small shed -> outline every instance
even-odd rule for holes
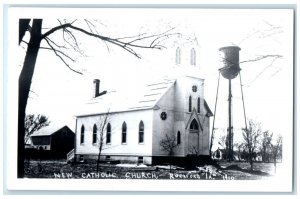
[[[47,156],[51,158],[66,158],[67,153],[73,149],[74,147],[74,143],[75,135],[73,131],[67,126],[63,126],[63,127],[55,130],[51,127],[47,127],[43,128],[31,135],[32,148],[36,149],[40,151],[44,151]]]

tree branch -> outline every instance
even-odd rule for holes
[[[53,44],[57,47],[60,48],[68,49],[65,45],[61,46],[62,45],[59,45],[53,41],[53,40],[48,37],[44,38],[47,39]]]
[[[70,67],[68,63],[57,53],[57,51],[50,43],[47,39],[45,39],[48,44],[53,51],[57,57],[59,57],[64,64],[71,70],[74,72],[78,73],[79,74],[83,74],[81,72],[77,71]]]
[[[58,30],[62,29],[68,33],[72,35],[69,35],[72,37],[76,45],[78,46],[76,39],[74,40],[74,36],[69,30],[65,30],[68,28],[79,31],[80,32],[89,36],[91,36],[110,43],[118,46],[124,49],[135,56],[139,58],[141,57],[135,52],[133,48],[142,48],[161,49],[164,47],[161,45],[157,45],[162,41],[157,41],[159,40],[170,36],[175,34],[169,33],[171,34],[166,34],[174,29],[174,28],[159,34],[150,35],[141,37],[139,36],[138,38],[134,39],[134,37],[126,37],[128,38],[132,38],[134,40],[126,42],[125,41],[121,41],[122,38],[116,39],[100,35],[101,34],[96,34],[92,31],[91,31],[91,27],[89,26],[91,32],[87,31],[85,29],[74,26],[70,23],[67,23],[63,24],[59,21],[61,25],[58,26],[53,28],[47,32],[42,35],[43,39],[47,37]],[[134,43],[143,40],[148,39],[151,38],[155,38],[150,44],[149,46],[145,45],[134,44]],[[144,35],[146,34],[141,34]]]
[[[249,60],[239,62],[241,63],[239,64],[250,62],[260,61],[260,60],[272,57],[272,58],[276,59],[284,57],[281,55],[261,55],[263,56],[258,56],[257,58]]]
[[[56,52],[60,53],[68,58],[73,62],[75,62],[75,60],[71,57],[63,52],[59,50],[55,49]],[[42,49],[54,51],[53,48],[44,47],[40,47],[40,49]]]
[[[90,32],[94,33],[91,27],[92,25],[95,29],[95,25],[88,20],[86,19],[83,20],[86,22],[86,23],[90,31]],[[96,33],[98,34],[97,30]]]
[[[247,88],[248,87],[263,74],[268,68],[272,66],[275,61],[280,58],[282,58],[282,56],[280,55],[265,55],[267,56],[262,56],[256,59],[254,59],[254,61],[258,61],[269,57],[273,57],[273,59],[270,64],[265,67],[247,84]],[[249,61],[251,60],[247,61],[247,62],[251,62]]]

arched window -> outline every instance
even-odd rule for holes
[[[196,52],[194,48],[192,48],[191,51],[191,57],[190,64],[192,65],[196,65]]]
[[[143,143],[144,141],[144,125],[143,121],[140,121],[139,126],[139,143]]]
[[[126,143],[127,137],[127,127],[126,122],[123,122],[122,127],[122,143]]]
[[[200,97],[198,97],[197,104],[197,112],[200,113]]]
[[[97,141],[97,128],[96,124],[94,124],[93,129],[93,137],[92,142],[94,145]]]
[[[178,47],[176,50],[176,62],[177,66],[179,64],[181,64],[181,49]]]
[[[192,110],[192,98],[193,97],[189,96],[189,112],[193,111]]]
[[[106,136],[106,142],[107,144],[111,143],[111,125],[109,122],[107,125],[106,131],[107,129]]]
[[[80,136],[81,134],[80,139],[80,144],[83,144],[84,142],[84,134],[85,128],[83,124],[81,127],[81,132]]]
[[[190,125],[190,130],[198,130],[199,128],[198,124],[196,120],[197,119],[193,119]]]
[[[177,143],[178,145],[181,144],[181,134],[179,130],[177,133]]]

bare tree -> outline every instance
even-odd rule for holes
[[[218,140],[218,144],[223,148],[224,152],[222,155],[222,159],[226,159],[228,154],[228,136],[226,135],[221,135]]]
[[[271,153],[272,155],[271,148],[271,144],[273,136],[273,133],[268,132],[270,131],[265,131],[262,133],[262,137],[260,149],[259,149],[262,156],[262,161],[264,162],[268,162],[270,161]]]
[[[276,174],[276,165],[278,156],[282,156],[282,136],[280,135],[279,134],[276,140],[275,144],[272,144],[271,142],[271,149],[274,163],[275,171]]]
[[[170,173],[171,171],[171,158],[174,153],[174,150],[180,145],[177,142],[177,140],[175,136],[173,135],[169,136],[168,134],[165,134],[165,136],[160,142],[160,146],[163,151],[167,152],[170,160],[169,162],[170,168]]]
[[[48,126],[50,123],[49,118],[44,115],[40,115],[39,113],[36,117],[34,114],[27,114],[25,118],[25,133],[24,142],[27,143],[31,135],[35,132],[39,130],[44,127]]]
[[[253,169],[253,161],[256,156],[256,151],[258,147],[259,139],[259,138],[261,135],[261,129],[260,124],[255,122],[251,120],[249,120],[249,124],[247,129],[244,129],[243,134],[244,144],[245,148],[248,153],[248,160],[250,164],[251,168],[252,171]]]
[[[142,33],[138,35],[114,38],[100,34],[94,22],[85,19],[80,23],[76,19],[71,21],[63,20],[57,20],[57,25],[51,28],[43,28],[43,19],[19,19],[19,44],[24,43],[28,46],[27,47],[22,69],[19,78],[19,98],[18,121],[18,161],[17,174],[18,178],[22,178],[24,175],[24,155],[25,119],[26,109],[29,93],[38,55],[40,49],[44,49],[52,51],[70,70],[79,74],[83,74],[80,71],[73,69],[69,62],[73,62],[77,61],[68,52],[72,51],[82,55],[83,51],[80,47],[80,43],[78,40],[78,33],[89,37],[95,38],[95,40],[103,41],[108,48],[110,45],[119,47],[138,58],[142,57],[137,53],[136,49],[161,49],[165,47],[161,43],[174,33],[171,33],[172,29],[166,31],[158,34],[154,34]],[[61,42],[55,41],[52,36],[60,32],[61,34]],[[27,31],[29,32],[29,41],[24,41],[24,36]]]
[[[236,143],[238,142],[234,143],[234,147],[236,148],[236,153],[239,161],[241,161],[242,157],[242,151],[243,153],[242,149],[244,148],[244,144],[242,143]]]
[[[174,149],[178,147],[177,140],[175,136],[174,135],[170,136],[167,134],[166,133],[164,139],[163,139],[160,141],[160,145],[163,151],[166,151],[170,156],[173,155],[174,151]]]
[[[99,171],[100,161],[101,154],[104,146],[104,141],[106,137],[107,129],[107,124],[108,126],[110,116],[109,111],[103,115],[100,116],[100,121],[99,119],[98,125],[100,132],[98,138],[97,138],[99,146],[99,149],[97,161],[97,172]]]

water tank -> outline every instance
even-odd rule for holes
[[[228,47],[223,47],[218,50],[221,52],[221,60],[223,64],[223,67],[219,69],[219,70],[224,78],[229,79],[234,79],[238,74],[241,69],[240,70],[239,63],[239,52],[241,49],[237,46],[226,46]]]

